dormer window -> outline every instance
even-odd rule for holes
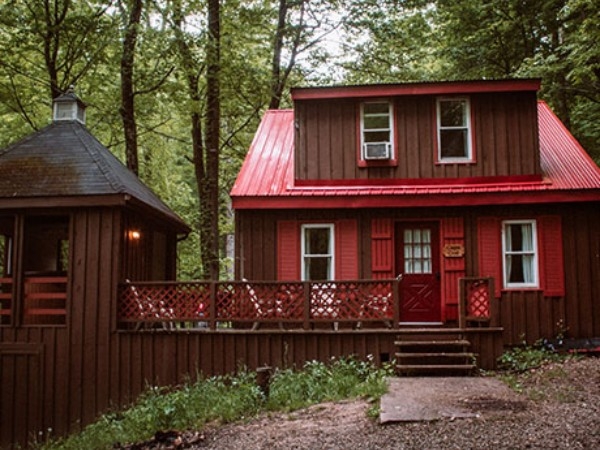
[[[473,161],[471,138],[470,104],[468,98],[453,98],[441,98],[437,99],[437,144],[438,150],[437,161],[443,163],[468,162]]]
[[[385,101],[369,102],[361,104],[361,160],[366,162],[373,161],[388,161],[393,159],[393,112],[392,103]]]

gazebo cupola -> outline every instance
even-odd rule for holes
[[[74,87],[70,86],[68,90],[62,95],[54,99],[53,104],[53,121],[77,121],[85,125],[85,110],[86,106],[77,96],[74,91]]]

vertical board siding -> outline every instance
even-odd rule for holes
[[[397,166],[358,168],[360,133],[359,113],[360,101],[344,99],[321,101],[296,101],[295,114],[298,125],[295,144],[295,178],[305,180],[358,179],[377,178],[405,179],[532,175],[541,173],[539,161],[537,135],[537,105],[535,93],[515,93],[471,94],[471,98],[474,162],[467,164],[440,164],[435,162],[437,150],[436,96],[406,96],[393,98],[395,119],[394,131]]]

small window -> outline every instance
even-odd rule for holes
[[[462,98],[437,99],[437,128],[438,162],[463,162],[472,160],[470,120],[470,107],[468,99]]]
[[[404,273],[409,274],[432,274],[432,268],[431,233],[431,229],[425,229],[416,228],[414,229],[405,229],[403,234],[404,254]]]
[[[502,230],[503,240],[503,256],[504,288],[538,287],[536,222],[532,220],[530,221],[507,221],[503,222]]]
[[[302,240],[301,244],[302,250],[302,280],[309,281],[315,281],[332,280],[334,276],[333,269],[334,265],[333,258],[334,253],[333,224],[311,224],[302,226]]]
[[[368,102],[361,105],[361,160],[388,160],[393,158],[392,150],[393,134],[392,105],[388,102]]]

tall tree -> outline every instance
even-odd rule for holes
[[[49,116],[48,112],[52,99],[65,92],[70,85],[78,85],[78,92],[87,89],[96,68],[106,63],[106,58],[111,43],[109,31],[114,24],[108,12],[108,6],[94,1],[73,2],[69,0],[8,0],[0,4],[0,33],[3,43],[0,47],[0,114],[19,116],[19,120],[1,120],[2,123],[10,124],[11,132],[0,133],[2,137],[18,135],[26,133],[47,123]]]
[[[122,53],[120,69],[121,79],[121,104],[120,113],[122,118],[125,142],[126,160],[127,167],[137,175],[139,171],[138,144],[137,128],[135,114],[134,61],[135,63],[136,47],[141,20],[143,5],[143,0],[129,0],[128,4],[123,6],[123,13],[128,16],[125,26],[122,48]]]
[[[213,281],[219,278],[219,176],[220,122],[221,117],[220,104],[220,70],[221,66],[220,55],[221,38],[220,33],[220,0],[208,0],[208,34],[206,55],[207,63],[206,79],[207,93],[206,140],[207,153],[206,160],[206,177],[201,182],[200,189],[202,193],[200,200],[205,202],[207,206],[203,211],[207,216],[203,225],[208,227],[210,238],[205,244],[206,248],[208,274]]]

